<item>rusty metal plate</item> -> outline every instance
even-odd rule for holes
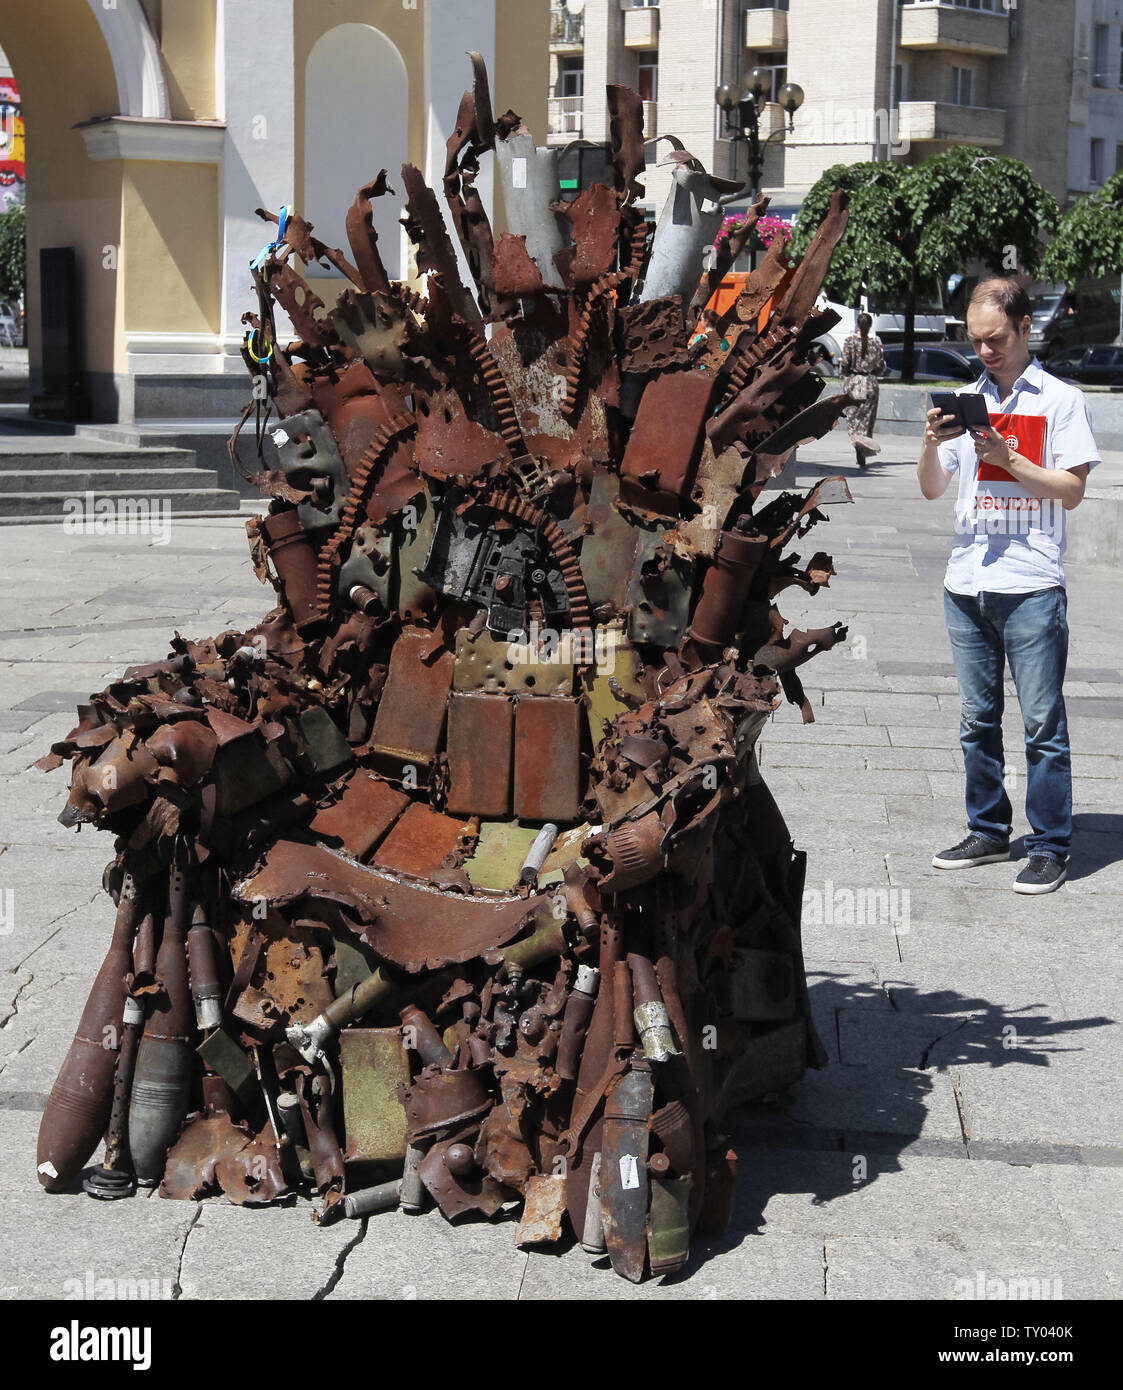
[[[534,647],[529,643],[520,641],[508,642],[494,637],[485,630],[473,636],[464,628],[457,632],[453,689],[499,692],[521,695],[568,695],[572,693],[575,667],[573,661],[534,660]]]
[[[468,418],[459,394],[445,390],[434,396],[431,402],[419,405],[415,456],[416,464],[425,475],[442,481],[457,480],[462,482],[474,478],[509,457],[509,450],[501,437]]]
[[[465,1176],[453,1175],[446,1163],[446,1157],[454,1141],[434,1143],[420,1165],[419,1172],[422,1181],[446,1217],[451,1220],[468,1212],[479,1212],[488,1217],[494,1216],[506,1199],[505,1190],[480,1170]]]
[[[625,697],[630,696],[636,705],[641,704],[645,697],[637,678],[638,656],[628,642],[623,620],[615,620],[597,629],[598,661],[594,667],[584,673],[583,682],[587,698],[586,714],[594,752],[605,737],[605,726],[632,707]]]
[[[319,810],[309,825],[314,834],[341,839],[343,850],[353,858],[364,859],[379,841],[409,803],[408,796],[375,774],[360,769],[352,776],[336,803]]]
[[[605,604],[619,611],[625,606],[629,575],[637,541],[637,532],[613,505],[620,495],[619,477],[599,468],[594,474],[586,514],[590,533],[583,538],[580,560],[582,575],[593,612]]]
[[[563,1218],[565,1211],[565,1177],[558,1175],[536,1175],[526,1181],[524,1208],[516,1237],[516,1244],[521,1247],[554,1243],[561,1239],[563,1232]]]
[[[249,903],[258,898],[280,908],[304,899],[332,901],[352,910],[362,922],[355,931],[382,958],[409,971],[435,970],[446,964],[463,961],[512,940],[540,912],[550,913],[550,899],[546,896],[487,898],[447,894],[419,883],[402,881],[374,868],[353,861],[324,848],[280,839],[267,851],[261,868],[231,890],[236,901]]]
[[[514,811],[519,820],[571,822],[579,817],[582,774],[580,759],[580,704],[573,699],[554,698],[520,699],[515,716],[514,789]]]
[[[503,817],[510,813],[514,711],[512,701],[505,695],[454,690],[449,700],[447,746],[449,769],[447,808],[454,814]]]
[[[451,686],[455,659],[451,651],[441,650],[441,634],[418,628],[406,628],[392,650],[388,676],[378,708],[371,737],[371,746],[381,761],[397,774],[410,765],[426,770],[439,749],[445,721],[447,696]]]
[[[428,878],[455,849],[461,837],[467,830],[467,823],[442,814],[416,801],[402,814],[372,857],[372,863],[380,868]]]
[[[613,191],[601,184],[591,184],[581,190],[577,197],[564,208],[570,220],[575,251],[571,265],[572,283],[577,286],[586,286],[613,268],[616,256],[617,238],[621,214]]]
[[[671,646],[687,624],[692,591],[692,567],[673,553],[671,537],[663,529],[637,530],[638,544],[627,595],[627,604],[630,610],[630,633],[632,641],[650,643],[660,647]]]
[[[396,520],[394,539],[396,551],[395,575],[397,583],[397,607],[404,619],[410,620],[432,609],[436,600],[434,592],[414,571],[423,565],[431,543],[435,522],[435,510],[427,492],[423,489],[411,497]]]
[[[700,456],[702,430],[708,418],[715,387],[713,375],[691,371],[667,372],[649,382],[643,393],[621,465],[622,494],[627,504],[677,518],[684,502],[690,498]]]
[[[340,1034],[340,1057],[342,1076],[344,1123],[346,1138],[344,1156],[346,1162],[385,1162],[404,1159],[406,1146],[406,1117],[398,1096],[398,1087],[410,1084],[410,1064],[399,1027],[387,1028],[347,1028]]]
[[[504,233],[496,243],[492,266],[493,281],[497,294],[504,297],[519,298],[529,298],[541,292],[544,288],[540,271],[526,249],[526,236]]]
[[[221,1188],[231,1202],[241,1205],[258,1205],[274,1201],[288,1191],[275,1146],[262,1134],[257,1136],[245,1125],[232,1123],[229,1114],[199,1115],[188,1123],[169,1152],[159,1196],[177,1199],[197,1198]]]
[[[685,365],[689,354],[684,342],[684,322],[682,298],[677,294],[626,306],[618,312],[623,336],[621,366],[624,371],[639,373],[662,371],[669,367]]]

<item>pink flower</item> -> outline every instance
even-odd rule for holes
[[[755,223],[755,230],[761,242],[767,248],[779,236],[785,244],[790,241],[792,233],[791,223],[778,216],[763,216]],[[714,243],[715,248],[730,233],[734,226],[743,221],[743,217],[726,215]]]

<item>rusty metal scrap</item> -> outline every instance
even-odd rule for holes
[[[219,1192],[247,1207],[312,1195],[318,1224],[396,1207],[492,1217],[522,1204],[517,1243],[534,1247],[573,1237],[630,1281],[682,1268],[694,1234],[727,1221],[735,1170],[719,1132],[729,1107],[792,1083],[826,1058],[811,1025],[798,928],[804,863],[756,765],[755,744],[782,693],[811,717],[797,669],[846,630],[788,631],[773,601],[789,585],[815,594],[835,572],[829,555],[791,550],[846,488],[830,479],[806,494],[761,492],[793,445],[827,432],[846,403],[807,369],[806,349],[826,320],[812,305],[847,216],[842,194],[794,271],[777,243],[720,319],[709,299],[762,203],[702,269],[712,214],[662,220],[654,248],[641,212],[642,102],[628,88],[609,88],[614,180],[561,202],[555,150],[538,150],[515,112],[494,119],[483,61],[472,54],[473,77],[448,144],[442,193],[475,286],[464,285],[439,201],[415,167],[400,171],[420,283],[391,282],[378,253],[371,199],[394,196],[385,169],[359,189],[345,222],[354,266],[291,210],[254,275],[251,370],[265,378],[255,474],[268,508],[248,526],[252,566],[278,603],[257,626],[198,641],[175,636],[167,659],[134,667],[79,709],[79,724],[40,764],[73,766],[64,826],[92,823],[117,837],[104,884],[118,906],[112,941],[41,1121],[37,1173],[50,1191],[68,1188],[108,1128],[105,1161],[86,1183],[96,1197],[129,1196],[138,1179],[177,1199]],[[513,230],[494,241],[476,186],[482,159],[495,151]],[[730,190],[675,143],[676,197],[722,196]],[[289,261],[333,263],[351,283],[329,311]],[[276,341],[274,305],[288,312],[300,339]]]

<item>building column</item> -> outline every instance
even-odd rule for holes
[[[275,211],[294,199],[295,135],[293,0],[219,0],[216,41],[216,97],[218,119],[226,122],[225,156],[220,169],[219,205],[222,266],[221,307],[222,371],[244,373],[239,351],[244,332],[240,316],[253,306],[249,262],[270,239],[270,226],[253,214],[258,206]],[[278,330],[282,335],[294,333],[286,317],[278,308]]]

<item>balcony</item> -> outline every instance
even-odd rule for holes
[[[559,7],[555,6],[550,10],[550,52],[557,54],[579,53],[583,51],[584,37],[584,14],[573,15],[563,6]]]
[[[788,15],[786,9],[774,8],[749,9],[745,15],[744,48],[756,51],[769,52],[786,50],[788,45]]]
[[[1010,22],[1007,14],[970,10],[954,4],[933,3],[929,0],[914,0],[903,5],[901,11],[900,46],[905,49],[954,51],[974,54],[978,56],[999,56],[1007,54],[1009,48]]]
[[[581,137],[583,126],[583,96],[548,98],[548,121],[547,144],[564,144],[571,140]]]
[[[641,8],[632,8],[624,11],[624,44],[628,49],[649,50],[658,47],[659,17],[659,8],[646,6]]]
[[[984,146],[1000,146],[1005,140],[1005,111],[1001,109],[961,106],[948,103],[915,101],[899,103],[898,143],[948,142]]]

